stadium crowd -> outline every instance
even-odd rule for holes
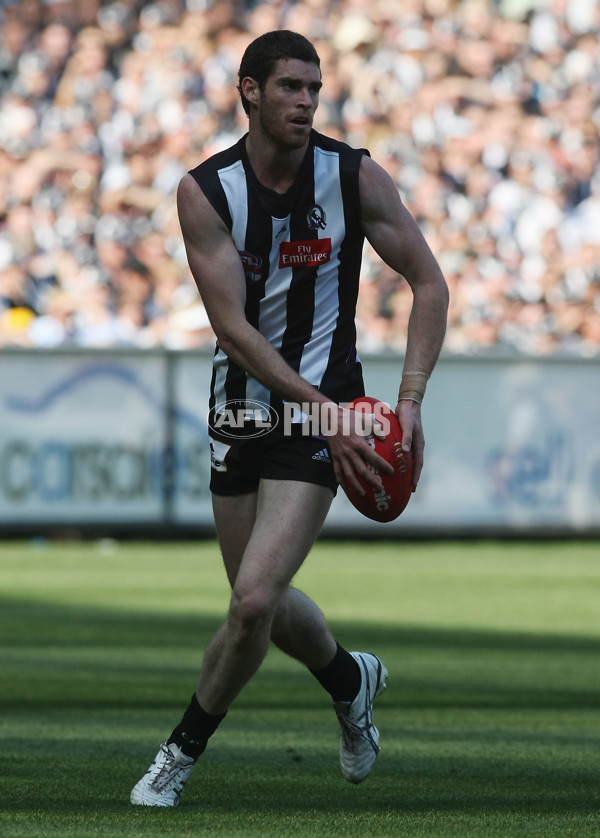
[[[418,220],[448,279],[452,301],[445,351],[463,353],[502,349],[534,353],[600,354],[600,5],[594,0],[282,0],[271,2],[223,0],[112,0],[4,0],[0,4],[0,346],[119,346],[187,348],[213,344],[213,335],[187,266],[173,199],[181,174],[243,135],[247,124],[236,90],[238,64],[247,42],[268,29],[289,28],[309,36],[321,54],[324,83],[315,128],[370,150],[395,178],[404,201]],[[367,248],[358,316],[360,350],[403,350],[412,295],[404,280],[385,269]]]

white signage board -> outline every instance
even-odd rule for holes
[[[554,533],[600,532],[600,362],[582,359],[502,359],[478,358],[441,358],[429,384],[422,410],[426,441],[425,466],[419,488],[398,520],[386,525],[366,522],[369,532],[381,535],[415,531],[421,534],[441,532]],[[368,359],[363,363],[367,394],[394,402],[401,374],[402,359]],[[343,495],[336,501],[330,523],[343,519],[344,526],[355,531],[357,518]]]
[[[210,464],[206,418],[212,353],[68,352],[42,353],[2,352],[0,367],[0,530],[29,526],[32,532],[44,527],[127,526],[161,525],[171,529],[211,530],[213,525],[209,490]],[[361,516],[339,490],[325,525],[325,533],[389,537],[451,533],[540,534],[598,534],[600,528],[600,362],[586,359],[506,359],[442,357],[429,384],[422,411],[426,438],[425,466],[419,489],[397,521],[382,526]],[[392,403],[396,398],[403,358],[373,356],[363,359],[367,394]]]
[[[80,354],[11,353],[3,355],[0,367],[0,526],[23,524],[72,525],[102,521],[127,522],[156,522],[163,515],[163,454],[165,446],[165,358],[161,355],[146,356],[141,364],[138,357],[123,354]]]

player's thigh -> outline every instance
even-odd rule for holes
[[[228,496],[212,494],[212,500],[213,510],[217,536],[229,582],[233,586],[255,523],[257,503],[257,491],[248,494]]]
[[[260,483],[257,502],[256,518],[236,580],[235,591],[239,596],[252,591],[274,605],[286,589],[309,552],[323,525],[333,497],[333,491],[325,486],[293,480],[264,480]]]

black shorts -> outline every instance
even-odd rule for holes
[[[256,492],[261,478],[277,480],[295,480],[330,487],[335,495],[338,486],[326,436],[303,436],[299,433],[285,435],[276,431],[254,438],[238,438],[216,435],[211,431],[209,437],[211,456],[211,470],[210,489],[214,494],[228,496]]]

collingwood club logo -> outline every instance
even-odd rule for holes
[[[307,213],[307,222],[310,230],[317,230],[319,229],[324,230],[326,227],[326,211],[319,205],[315,203]]]
[[[239,439],[243,438],[247,439],[260,437],[272,432],[279,422],[279,417],[276,411],[267,404],[258,400],[244,399],[237,399],[220,403],[210,410],[207,417],[207,422],[209,429],[222,436]]]

